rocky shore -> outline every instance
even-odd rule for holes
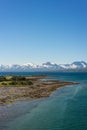
[[[56,80],[57,81],[53,80],[40,80],[42,79],[46,77],[46,76],[29,76],[25,78],[32,82],[32,84],[28,85],[18,85],[20,86],[16,85],[4,86],[0,86],[0,106],[3,105],[4,105],[8,104],[13,103],[20,100],[27,100],[25,99],[31,100],[40,98],[47,97],[54,91],[58,88],[63,86],[76,84],[77,83],[69,82],[64,82]]]

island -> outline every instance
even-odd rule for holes
[[[71,82],[65,82],[57,80],[42,80],[47,78],[47,76],[43,75],[39,75],[41,76],[0,76],[0,106],[16,102],[16,101],[25,100],[32,100],[40,98],[42,98],[50,96],[50,94],[58,88],[64,86],[69,85],[73,85],[77,83]]]

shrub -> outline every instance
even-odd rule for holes
[[[17,85],[17,82],[13,81],[8,84],[10,85]]]
[[[21,81],[22,79],[23,81],[27,79],[26,78],[22,76],[18,76],[17,79],[17,80]]]
[[[27,82],[22,82],[24,81],[18,83],[21,85],[27,85]]]
[[[6,81],[6,78],[4,76],[0,76],[0,82]]]
[[[13,76],[12,79],[14,81],[20,81],[25,80],[27,79],[23,76]]]
[[[1,83],[1,85],[7,85],[7,83],[3,83],[5,82]]]
[[[32,85],[34,84],[30,81],[26,82],[29,84],[27,85]]]

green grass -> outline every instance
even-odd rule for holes
[[[33,85],[32,81],[28,80],[30,79],[26,79],[26,77],[22,76],[5,76],[7,77],[3,76],[0,76],[0,86],[21,86],[25,85],[23,86],[28,85]]]

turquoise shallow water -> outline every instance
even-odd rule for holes
[[[19,102],[15,104],[7,106],[8,107],[1,107],[0,110],[0,130],[87,130],[87,73],[46,73],[51,76],[53,77],[50,79],[59,79],[59,80],[79,82],[81,84],[75,85],[73,85],[60,88],[56,91],[52,93],[52,95],[48,98],[46,98],[34,101],[28,102]]]

